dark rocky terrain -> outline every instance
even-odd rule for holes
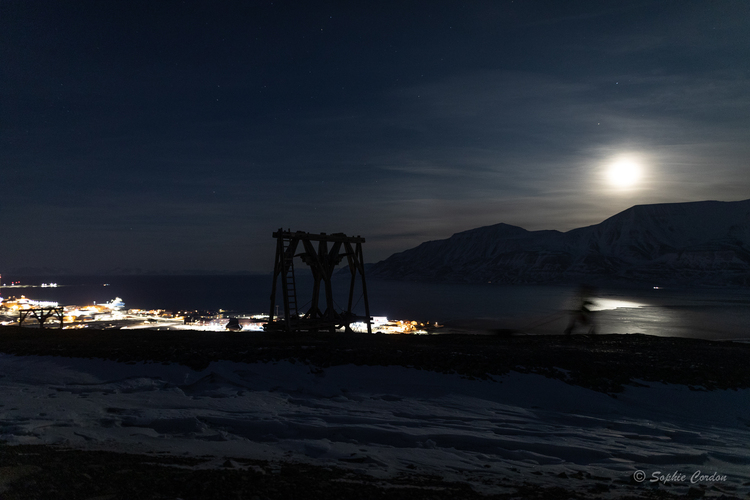
[[[345,500],[374,499],[419,500],[579,500],[608,497],[612,492],[619,492],[619,500],[654,499],[672,500],[686,497],[622,480],[599,488],[575,489],[575,477],[571,477],[571,488],[541,487],[530,482],[514,483],[508,479],[508,493],[484,495],[476,492],[466,484],[445,482],[438,477],[416,474],[383,480],[341,469],[294,463],[274,463],[241,459],[228,459],[218,466],[203,468],[213,457],[186,458],[154,455],[138,455],[108,452],[69,450],[47,446],[8,446],[0,443],[0,497],[4,500],[127,500],[154,499],[213,500],[268,500],[272,499]],[[690,488],[688,498],[699,498],[705,495],[704,488]],[[748,497],[723,495],[715,498],[734,500]]]
[[[684,384],[700,390],[742,388],[750,387],[750,344],[632,334],[620,335],[549,335],[416,335],[314,334],[222,333],[134,330],[41,330],[3,326],[0,330],[0,352],[18,355],[45,355],[107,359],[122,362],[146,362],[179,363],[200,371],[215,359],[252,363],[289,359],[323,368],[343,364],[372,365],[397,365],[445,373],[458,373],[467,377],[484,378],[503,375],[511,371],[538,373],[574,384],[615,395],[627,384],[635,384],[637,380]]]

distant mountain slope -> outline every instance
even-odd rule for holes
[[[370,276],[389,279],[516,283],[541,283],[591,281],[645,281],[656,284],[750,285],[750,200],[734,202],[711,201],[634,206],[596,225],[575,229],[564,233],[557,231],[531,231],[505,224],[497,224],[457,233],[445,240],[430,241],[374,264],[368,271]]]

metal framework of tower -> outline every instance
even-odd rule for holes
[[[52,317],[58,319],[59,323],[58,329],[63,329],[64,313],[64,307],[39,307],[41,308],[29,309],[23,309],[19,311],[19,318],[18,322],[21,327],[25,320],[30,317],[36,318],[39,324],[39,328],[44,329],[45,322]]]
[[[305,331],[316,332],[320,330],[334,332],[338,328],[343,328],[348,332],[352,332],[351,323],[358,322],[366,323],[368,333],[372,333],[370,312],[367,294],[362,246],[366,239],[359,236],[347,236],[343,233],[327,234],[313,234],[300,231],[292,232],[281,228],[272,235],[277,240],[269,320],[266,330],[293,332]],[[301,317],[298,306],[294,262],[294,257],[300,257],[303,262],[311,268],[313,279],[313,290],[309,308]],[[336,267],[345,257],[347,260],[351,276],[348,299],[347,310],[336,312],[333,294],[332,276]],[[357,317],[352,310],[357,274],[361,275],[362,293],[366,317]],[[283,319],[275,318],[277,282],[281,279],[284,314]],[[320,302],[321,284],[324,285],[325,309],[321,311]],[[303,252],[295,254],[300,244]]]

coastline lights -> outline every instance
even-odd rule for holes
[[[106,329],[118,328],[124,330],[150,328],[176,330],[226,331],[230,319],[221,314],[208,313],[207,317],[201,317],[196,320],[186,321],[190,317],[181,311],[175,314],[162,309],[147,310],[143,309],[125,309],[125,303],[119,296],[103,304],[75,305],[64,305],[63,329],[97,328]],[[407,320],[391,320],[384,316],[374,316],[371,323],[373,333],[394,334],[412,334],[421,335],[428,334],[431,328],[439,328],[443,325]],[[59,307],[58,302],[32,300],[23,295],[19,298],[12,297],[4,300],[0,297],[0,324],[16,324],[15,316],[19,311],[41,307]],[[268,314],[234,316],[239,320],[242,331],[253,332],[264,331],[263,324],[268,321]],[[363,322],[355,322],[350,325],[355,332],[367,332],[367,324]]]
[[[386,317],[382,316],[373,316],[371,326],[373,333],[398,334],[427,334],[428,332],[424,329],[425,325],[416,321],[402,320],[390,320]],[[367,325],[362,322],[355,322],[350,325],[353,331],[362,333],[367,331]]]
[[[19,298],[10,297],[4,301],[0,300],[3,308],[17,310],[22,309],[24,310],[39,307],[45,308],[52,307],[58,307],[58,302],[44,301],[30,300],[23,295]]]

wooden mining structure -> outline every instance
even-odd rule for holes
[[[64,311],[64,307],[39,307],[41,308],[23,309],[19,311],[19,325],[22,326],[25,320],[30,317],[36,318],[39,324],[39,328],[44,329],[44,324],[50,317],[54,317],[59,320],[59,324],[58,328],[63,329]]]
[[[342,233],[329,234],[324,233],[314,234],[299,231],[293,232],[280,229],[272,235],[277,240],[269,320],[267,331],[308,332],[326,331],[335,332],[337,328],[344,328],[346,332],[352,332],[351,323],[358,322],[366,323],[368,333],[372,333],[370,312],[367,294],[362,246],[366,239],[359,236],[347,236]],[[294,272],[294,257],[300,257],[303,262],[311,268],[313,279],[313,290],[309,308],[302,317],[298,309],[296,283]],[[336,311],[334,301],[332,279],[335,268],[346,257],[351,275],[347,309],[340,312]],[[361,276],[362,295],[366,317],[357,317],[352,311],[357,273]],[[281,278],[284,313],[283,319],[275,318],[277,282]],[[324,286],[325,302],[325,309],[321,310],[320,302],[321,282]],[[302,252],[295,255],[300,244]]]

